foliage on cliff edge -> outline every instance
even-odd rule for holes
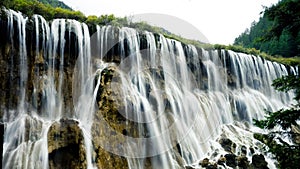
[[[300,31],[299,33],[300,25],[300,0],[281,0],[277,4],[265,9],[262,16],[258,22],[253,22],[250,28],[245,30],[240,36],[236,38],[234,44],[249,48],[256,48],[256,49],[267,53],[271,55],[280,55],[284,57],[289,57],[300,56]]]
[[[295,103],[288,108],[279,110],[274,112],[267,111],[267,115],[264,120],[254,120],[255,124],[256,125],[261,128],[268,129],[268,134],[255,134],[254,137],[264,143],[269,147],[269,151],[273,154],[278,162],[278,167],[282,169],[292,169],[299,168],[300,164],[300,91],[300,77],[298,71],[297,74],[293,74],[274,80],[272,85],[275,89],[283,92],[287,92],[291,91],[295,93],[295,98],[294,96]],[[300,14],[299,10],[300,6],[298,0],[281,0],[278,4],[266,9],[265,14],[273,21],[273,25],[268,34],[264,38],[268,40],[282,36],[287,34],[292,37],[297,37],[300,29],[300,22],[299,18]]]

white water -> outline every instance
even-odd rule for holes
[[[37,68],[34,75],[34,87],[32,96],[26,96],[28,73],[28,67],[26,45],[26,26],[27,20],[20,13],[8,10],[8,29],[12,36],[17,33],[19,49],[20,75],[20,95],[17,108],[7,111],[3,118],[5,125],[3,168],[9,169],[14,168],[48,168],[47,133],[51,124],[63,118],[69,118],[78,121],[84,137],[84,144],[86,149],[87,169],[95,168],[92,141],[91,129],[94,117],[96,96],[99,88],[100,80],[96,78],[108,65],[115,66],[122,81],[122,86],[120,94],[126,106],[120,113],[129,120],[138,123],[139,138],[124,136],[126,143],[123,151],[116,151],[103,145],[105,150],[126,157],[130,168],[145,168],[145,157],[150,157],[152,168],[181,168],[181,165],[190,165],[200,160],[215,146],[213,140],[220,134],[222,126],[229,124],[234,125],[234,121],[247,122],[251,124],[253,118],[264,118],[264,109],[275,110],[284,106],[290,102],[293,96],[291,93],[286,94],[276,92],[271,86],[272,80],[288,74],[288,69],[283,65],[264,60],[259,57],[228,51],[224,51],[197,49],[191,45],[186,46],[177,41],[164,38],[162,35],[157,35],[147,32],[140,34],[134,29],[124,27],[117,30],[110,26],[97,27],[96,42],[92,41],[87,26],[74,20],[56,19],[49,24],[41,16],[33,15],[35,34],[35,60],[38,64],[42,57],[47,64],[47,71]],[[66,104],[64,90],[66,83],[64,70],[67,57],[77,59],[74,66],[74,75],[72,79],[72,104]],[[115,39],[119,40],[119,53],[121,60],[117,67],[115,63],[104,63],[104,59],[108,51],[117,43]],[[67,36],[75,35],[76,52],[72,52],[77,56],[66,56],[66,46]],[[145,36],[147,48],[140,50],[142,40],[141,36]],[[42,93],[42,100],[38,101],[38,93]],[[177,161],[178,156],[182,157],[182,162]],[[25,99],[32,97],[32,103]],[[38,102],[43,105],[37,109]],[[96,47],[92,48],[91,40]],[[91,56],[94,51],[96,56]],[[292,73],[297,72],[292,68]],[[11,43],[16,40],[12,38]]]
[[[40,67],[35,67],[34,86],[32,100],[33,105],[31,107],[26,99],[28,69],[26,45],[26,26],[27,18],[23,18],[21,14],[7,9],[8,19],[8,25],[12,38],[14,33],[18,33],[20,62],[20,93],[18,109],[7,111],[2,119],[6,125],[5,128],[3,162],[3,168],[20,168],[24,169],[41,168],[45,169],[48,168],[48,158],[47,133],[51,124],[63,118],[70,118],[79,121],[83,134],[85,143],[88,168],[93,168],[92,161],[92,150],[90,129],[91,129],[94,106],[92,94],[94,89],[93,84],[94,76],[91,71],[90,50],[90,37],[88,29],[86,25],[73,20],[57,19],[51,22],[51,26],[41,16],[35,15],[33,17],[35,28],[35,63],[41,63],[44,59],[46,64],[40,71]],[[63,87],[65,84],[64,75],[65,41],[65,32],[74,33],[76,36],[76,41],[78,48],[78,57],[70,56],[78,59],[75,66],[76,76],[73,90],[75,98],[73,112],[67,112],[72,110],[64,105],[64,98]],[[38,104],[38,93],[43,93],[40,100],[41,108],[36,110]],[[17,26],[17,32],[12,31]]]

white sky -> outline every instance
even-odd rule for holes
[[[85,15],[95,15],[99,16],[105,14],[113,14],[116,16],[122,17],[126,16],[129,17],[135,15],[148,13],[163,14],[178,18],[192,25],[206,37],[210,43],[232,44],[235,38],[242,33],[245,29],[250,27],[251,23],[255,20],[257,21],[260,15],[258,14],[263,10],[263,6],[269,6],[278,2],[278,0],[146,0],[71,0],[61,0],[74,9],[82,11]],[[173,28],[166,28],[172,32],[178,33],[182,36],[188,36],[183,28],[181,33],[171,30]],[[158,22],[154,25],[160,26]],[[168,22],[165,19],[164,22]],[[147,21],[150,23],[153,21]],[[162,23],[160,24],[164,27]]]

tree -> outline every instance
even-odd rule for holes
[[[265,120],[254,120],[256,126],[263,128],[269,129],[270,132],[267,134],[255,134],[254,137],[264,143],[269,147],[269,151],[274,154],[279,164],[279,168],[284,169],[294,169],[300,166],[300,126],[298,121],[300,120],[300,106],[299,102],[300,96],[300,80],[299,75],[289,75],[278,79],[274,81],[273,85],[277,90],[286,92],[291,90],[295,90],[295,96],[296,104],[288,109],[280,109],[279,111],[273,112],[268,111],[267,115]],[[289,142],[285,140],[288,138]]]
[[[272,85],[277,90],[285,92],[291,91],[291,90],[295,92],[295,98],[293,99],[297,102],[287,109],[281,109],[275,112],[267,111],[266,119],[262,120],[254,120],[255,125],[261,128],[269,129],[269,133],[265,134],[255,134],[254,137],[264,143],[269,147],[269,151],[274,154],[278,162],[278,167],[282,169],[290,169],[299,168],[300,164],[300,126],[299,122],[300,118],[300,82],[299,71],[297,74],[293,74],[274,80]],[[273,21],[273,25],[265,37],[265,41],[270,39],[279,38],[283,35],[295,38],[299,37],[300,23],[300,5],[299,0],[281,0],[278,4],[266,9],[265,14],[267,16]]]
[[[268,34],[267,37],[279,37],[282,33],[282,32],[286,30],[288,32],[294,37],[296,38],[299,34],[300,26],[300,1],[298,0],[282,0],[276,5],[271,6],[270,8],[266,8],[265,13],[265,14],[270,20],[274,21],[274,24]]]
[[[251,24],[250,31],[246,31],[236,38],[234,44],[238,45],[242,45],[243,47],[254,48],[267,53],[271,55],[278,55],[286,57],[292,57],[300,55],[300,35],[299,31],[300,25],[300,0],[281,0],[279,3],[268,8],[265,8],[263,15],[258,22],[254,22]]]
[[[53,7],[59,7],[65,9],[71,10],[73,9],[64,3],[58,0],[37,0],[40,2],[44,4],[48,4],[52,6]]]

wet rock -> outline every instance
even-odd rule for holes
[[[82,169],[86,168],[85,154],[85,150],[83,140],[83,136],[81,130],[78,125],[78,122],[70,119],[62,119],[58,122],[54,122],[51,126],[48,132],[48,147],[49,169]]]
[[[226,161],[226,165],[233,168],[237,166],[236,156],[237,157],[235,154],[227,154],[225,155]]]
[[[218,166],[219,165],[225,166],[224,165],[226,162],[226,158],[222,155],[221,155],[217,162]]]
[[[42,124],[43,126],[42,122],[37,118],[28,116],[25,119],[25,140],[28,141],[33,141],[31,142],[37,141],[40,136],[40,134],[42,131]]]
[[[298,125],[299,126],[293,125],[291,125],[291,129],[292,133],[293,142],[297,144],[300,144],[300,126]]]
[[[207,167],[209,164],[209,160],[210,159],[207,158],[203,159],[200,163],[202,167]]]
[[[247,147],[243,145],[241,148],[241,155],[247,155]]]
[[[209,159],[208,158],[204,158],[200,163],[201,167],[208,169],[217,169],[218,167],[218,166],[215,162],[214,164],[209,162]]]
[[[121,113],[125,109],[121,94],[121,82],[119,81],[118,74],[115,73],[116,67],[110,67],[102,72],[101,77],[100,87],[97,95],[98,111],[95,112],[94,119],[95,119],[92,127],[93,145],[95,149],[95,161],[97,168],[114,169],[116,168],[121,169],[128,169],[127,159],[124,157],[116,155],[110,152],[119,152],[119,154],[124,154],[124,149],[121,149],[126,145],[122,145],[125,141],[123,136],[128,136],[133,137],[137,136],[135,129],[134,131],[135,124],[126,120]]]
[[[217,169],[218,168],[217,164],[210,164],[205,168],[208,169]]]
[[[97,168],[114,169],[128,169],[127,159],[124,157],[119,156],[109,152],[104,149],[103,150],[100,146],[97,150],[96,148],[96,164]]]
[[[176,151],[173,151],[175,158],[176,161],[179,166],[183,167],[185,163],[183,157],[182,159],[182,155],[178,152]]]
[[[3,145],[4,137],[4,128],[5,128],[4,124],[0,124],[0,144]],[[3,146],[1,146],[0,149],[0,153],[3,154]],[[4,157],[0,156],[0,166],[2,166],[2,158]]]
[[[261,154],[257,155],[259,154],[254,154],[252,157],[252,162],[251,167],[253,167],[253,169],[269,169],[267,165],[268,165],[268,164],[265,159],[265,157]]]
[[[252,147],[249,148],[251,154],[254,154],[255,152],[254,148]]]
[[[234,147],[234,144],[230,139],[223,137],[221,138],[220,138],[219,142],[225,151],[230,152],[235,152],[233,151]]]
[[[248,169],[249,167],[249,162],[247,157],[245,156],[238,156],[237,159],[238,167],[239,165],[240,169]]]
[[[200,160],[200,164],[202,168],[211,169],[217,169],[217,164],[215,163],[211,163],[208,158],[204,158],[201,162]]]

